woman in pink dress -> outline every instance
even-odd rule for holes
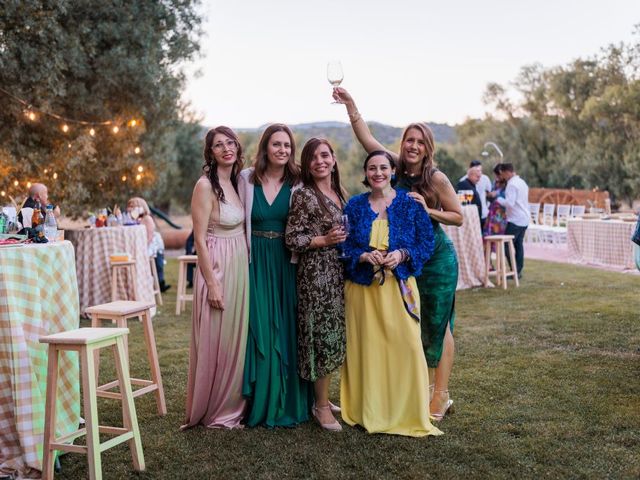
[[[242,395],[242,384],[248,326],[248,252],[245,238],[244,209],[238,194],[238,176],[243,163],[242,150],[238,137],[231,129],[221,126],[210,130],[206,135],[204,152],[205,164],[203,168],[205,174],[196,183],[192,199],[192,213],[195,243],[198,257],[198,267],[194,280],[194,294],[185,423],[182,429],[201,424],[209,428],[238,428],[245,412],[245,401]]]

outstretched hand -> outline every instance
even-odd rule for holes
[[[353,98],[345,88],[341,87],[334,87],[333,92],[333,97],[335,101],[339,103],[346,104],[353,103]]]

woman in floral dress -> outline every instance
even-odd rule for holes
[[[333,431],[340,431],[341,427],[332,414],[340,410],[328,401],[330,374],[342,365],[346,348],[344,312],[343,268],[339,260],[336,245],[347,238],[341,223],[342,210],[345,200],[339,177],[338,168],[333,150],[325,139],[312,138],[304,146],[301,156],[303,188],[294,192],[286,230],[285,240],[288,247],[299,254],[297,278],[298,308],[298,370],[301,377],[314,383],[315,403],[313,414],[323,428]]]

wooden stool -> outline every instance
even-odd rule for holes
[[[144,472],[145,466],[140,434],[129,376],[129,369],[125,353],[126,336],[130,330],[126,328],[81,328],[39,338],[40,343],[49,343],[43,457],[43,479],[52,479],[54,474],[54,451],[59,450],[86,454],[88,458],[89,479],[102,479],[101,453],[106,450],[124,442],[128,442],[135,470]],[[58,353],[62,351],[77,351],[80,357],[82,381],[83,407],[86,427],[61,437],[56,437],[55,429],[56,421],[56,397],[58,374]],[[94,353],[105,347],[111,347],[115,357],[118,378],[123,388],[122,403],[123,427],[100,426],[98,420],[96,386],[96,377],[94,371]],[[86,435],[86,446],[70,444],[74,439]],[[100,444],[100,433],[118,435]]]
[[[130,301],[118,301],[109,303],[90,307],[84,311],[91,316],[92,328],[100,327],[102,321],[115,321],[117,328],[127,328],[127,321],[131,318],[141,318],[143,326],[148,360],[151,373],[151,380],[134,378],[130,379],[131,384],[143,387],[133,392],[133,397],[137,397],[154,391],[159,415],[163,415],[167,413],[164,393],[152,321],[150,311],[154,304],[150,303]],[[116,380],[96,388],[97,396],[106,398],[121,399],[123,395],[119,380]],[[99,352],[96,352],[94,361],[95,366],[96,382],[98,378]],[[125,355],[128,361],[128,348],[125,341]],[[119,386],[119,393],[108,391]]]
[[[153,257],[149,257],[150,263],[150,267],[153,279],[153,293],[156,298],[156,303],[159,305],[163,305],[163,301],[162,298],[157,269],[155,261],[155,257],[151,256]]]
[[[186,309],[186,301],[193,301],[193,294],[186,294],[187,279],[186,278],[187,270],[186,266],[189,264],[193,264],[197,265],[197,255],[183,255],[178,257],[179,266],[178,282],[176,304],[176,315],[180,315],[182,311]]]
[[[122,270],[128,274],[133,287],[133,300],[138,298],[136,286],[136,263],[134,259],[127,261],[110,261],[111,275],[111,297],[112,301],[116,301],[117,293],[117,275],[119,270]]]
[[[485,255],[485,272],[484,285],[486,288],[489,284],[489,276],[494,275],[497,277],[497,285],[502,285],[503,289],[507,289],[507,277],[513,277],[515,281],[516,287],[519,287],[519,281],[516,269],[515,250],[513,242],[514,235],[491,235],[484,237]],[[494,272],[490,272],[491,262],[491,255],[492,245],[496,246],[496,264]],[[511,268],[509,271],[505,253],[505,245],[508,245]]]

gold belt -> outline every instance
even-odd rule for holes
[[[268,231],[260,231],[253,230],[252,235],[265,238],[272,239],[280,238],[284,236],[284,232]]]

